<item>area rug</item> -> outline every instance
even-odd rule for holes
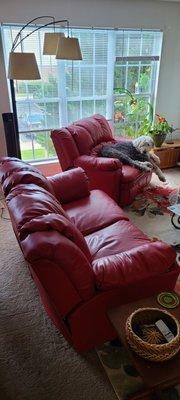
[[[117,397],[120,400],[128,400],[134,397],[136,400],[141,393],[143,394],[142,400],[157,400],[153,395],[147,395],[142,393],[146,391],[142,380],[137,371],[133,366],[129,356],[127,352],[123,346],[117,345],[113,345],[108,342],[102,346],[97,349],[97,353],[104,369],[113,387]],[[171,387],[163,391],[163,400],[180,400],[180,385],[176,385],[178,386]]]
[[[173,205],[180,202],[180,189],[178,188],[165,187],[152,184],[146,188],[138,195],[136,197],[134,201],[130,206],[126,208],[126,212],[132,222],[148,236],[148,237],[158,239],[164,241],[174,247],[177,253],[177,262],[180,263],[180,254],[179,250],[180,238],[180,231],[173,226],[171,222],[171,217],[172,213],[168,210],[167,206]],[[176,291],[180,294],[180,277],[176,285]]]
[[[51,322],[42,305],[36,288],[14,234],[7,210],[4,209],[4,202],[0,203],[0,237],[0,399],[5,400],[89,400],[95,399],[102,400],[118,400],[110,383],[102,368],[95,350],[82,355],[77,353],[67,342]]]
[[[135,199],[129,208],[130,210],[134,212],[138,215],[143,216],[144,214],[153,215],[164,215],[164,213],[170,213],[168,207],[177,203],[180,202],[180,197],[179,190],[174,188],[158,186],[151,184],[143,190],[139,195],[137,195]]]

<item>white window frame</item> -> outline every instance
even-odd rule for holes
[[[151,76],[151,88],[149,93],[137,93],[136,96],[142,96],[146,97],[155,105],[157,86],[159,74],[160,56],[141,56],[143,55],[135,56],[116,57],[116,33],[129,30],[99,29],[93,28],[92,30],[94,44],[93,49],[93,53],[95,53],[95,33],[98,31],[107,32],[107,63],[99,64],[95,64],[95,54],[93,54],[93,63],[81,65],[79,61],[79,77],[81,77],[81,72],[82,68],[93,68],[93,96],[81,96],[81,79],[79,79],[79,96],[66,96],[66,85],[65,62],[57,63],[58,73],[60,77],[58,80],[58,97],[35,99],[36,104],[41,103],[47,104],[50,103],[58,103],[59,113],[59,128],[68,124],[68,102],[79,102],[80,106],[80,113],[79,117],[83,119],[82,108],[82,102],[86,100],[89,101],[93,101],[93,111],[96,112],[95,107],[95,102],[98,100],[106,101],[106,119],[113,119],[114,103],[114,95],[113,91],[114,87],[114,79],[115,65],[116,61],[122,61],[126,67],[126,83],[125,88],[127,87],[128,71],[128,62],[135,62],[135,67],[139,62],[139,76],[141,66],[143,66],[143,61],[150,61],[153,65]],[[107,68],[106,81],[106,94],[98,96],[95,92],[95,71],[96,67],[102,67],[102,66]],[[35,133],[44,132],[47,138],[47,134],[52,129],[50,128],[40,129],[22,130],[18,133],[23,134],[30,133],[32,138],[32,146],[33,158],[35,156],[33,139]],[[12,28],[21,26],[10,24],[4,24],[11,28],[11,38],[12,36]],[[28,98],[23,101],[29,104],[35,100]],[[26,45],[25,40],[22,44],[22,51],[25,50]],[[38,42],[41,47],[40,33],[38,31]],[[40,50],[40,64],[42,67],[42,53]],[[34,159],[29,161],[44,161],[44,159]],[[4,33],[3,36],[3,42],[6,51]],[[73,28],[73,31],[78,30],[81,28]],[[150,30],[140,30],[142,32],[147,32]],[[139,29],[134,30],[136,33],[140,31]],[[87,31],[90,28],[82,28]],[[141,36],[141,48],[142,46],[142,34]],[[153,28],[152,32],[158,31]],[[51,156],[50,160],[56,158]],[[23,100],[17,100],[17,103],[21,101]],[[6,56],[7,61],[7,53]],[[128,40],[129,42],[129,35]],[[161,48],[160,53],[161,55]]]

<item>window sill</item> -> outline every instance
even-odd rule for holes
[[[29,163],[31,164],[31,165],[36,167],[39,170],[46,176],[50,176],[56,174],[60,172],[62,172],[62,170],[58,160],[49,160],[45,161],[37,161]]]

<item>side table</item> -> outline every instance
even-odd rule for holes
[[[160,168],[168,168],[177,166],[179,161],[180,161],[180,140],[173,140],[175,141],[171,144],[163,143],[161,147],[156,147],[151,151],[160,158]]]
[[[129,315],[133,312],[139,308],[146,307],[157,307],[161,309],[165,309],[159,305],[155,296],[149,298],[140,300],[135,302],[124,305],[108,311],[108,315],[111,322],[115,328],[122,344],[123,344],[130,355],[133,363],[135,367],[141,376],[147,388],[144,395],[155,393],[157,399],[163,400],[162,390],[180,383],[180,352],[174,357],[168,361],[155,363],[144,359],[140,357],[134,352],[130,348],[126,339],[126,334],[125,327],[126,321]],[[180,306],[176,307],[178,308],[169,311],[180,321]],[[133,400],[143,399],[143,393],[130,397]]]

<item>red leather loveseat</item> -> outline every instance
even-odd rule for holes
[[[135,197],[151,180],[151,172],[145,172],[131,166],[121,164],[119,160],[112,158],[108,158],[98,157],[98,152],[101,145],[106,142],[115,142],[125,140],[121,138],[113,138],[112,132],[107,121],[102,115],[96,114],[94,116],[80,120],[67,127],[57,130],[52,131],[51,136],[63,171],[67,170],[74,167],[82,167],[88,176],[90,181],[90,189],[102,189],[119,204],[123,206],[131,204]]]
[[[79,351],[85,351],[115,337],[116,333],[107,316],[108,309],[138,298],[142,298],[162,290],[170,290],[174,288],[179,272],[179,268],[175,261],[176,255],[172,247],[160,241],[153,242],[129,221],[128,217],[108,195],[99,190],[89,191],[88,179],[85,173],[80,167],[54,176],[47,179],[37,170],[31,166],[17,159],[3,157],[0,161],[0,178],[16,236],[25,258],[28,262],[32,277],[37,286],[43,303],[53,322],[75,349]]]

